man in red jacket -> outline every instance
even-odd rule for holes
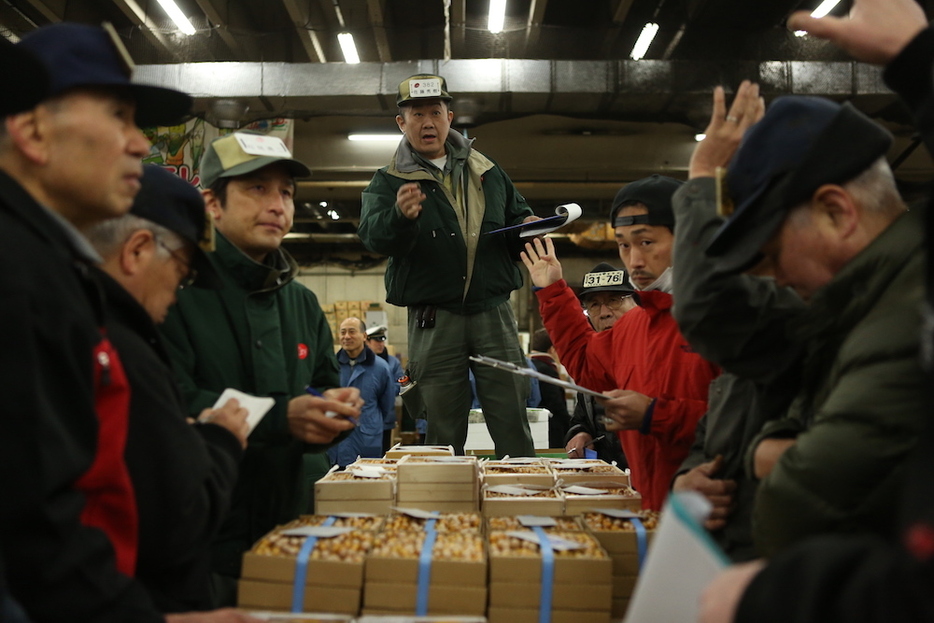
[[[720,371],[697,355],[684,339],[671,315],[671,255],[674,221],[670,199],[681,183],[671,178],[655,175],[626,185],[614,198],[609,221],[614,224],[621,258],[639,294],[640,306],[624,315],[610,330],[597,333],[582,313],[576,297],[564,279],[550,239],[532,241],[522,255],[539,298],[542,319],[567,370],[579,384],[608,394],[605,404],[608,431],[617,431],[632,472],[633,487],[642,494],[644,508],[658,510],[662,508],[672,477],[690,449],[697,420],[706,412],[708,384]]]

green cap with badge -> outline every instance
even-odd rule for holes
[[[403,80],[399,86],[396,102],[399,106],[419,100],[438,99],[449,102],[453,99],[447,90],[446,80],[440,76],[428,74],[417,74]]]
[[[251,132],[236,132],[216,139],[210,144],[203,157],[200,165],[201,187],[208,188],[221,178],[234,177],[248,174],[275,163],[282,163],[293,177],[299,178],[311,176],[311,172],[307,166],[297,160],[293,159],[292,154],[280,138]]]

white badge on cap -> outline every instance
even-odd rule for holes
[[[264,156],[284,158],[292,159],[292,154],[281,139],[277,137],[243,133],[235,133],[234,135],[242,150],[249,155],[258,156]]]
[[[435,97],[442,97],[441,81],[436,78],[418,78],[409,81],[409,94],[412,98]]]
[[[613,272],[590,273],[586,274],[583,281],[583,288],[614,286],[620,286],[624,285],[624,273],[621,271],[611,271]]]

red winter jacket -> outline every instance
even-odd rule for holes
[[[542,318],[563,365],[578,384],[600,392],[616,389],[632,390],[654,398],[655,402],[642,429],[618,432],[631,472],[632,485],[643,497],[643,508],[661,510],[672,479],[692,445],[697,422],[707,409],[708,385],[719,373],[719,369],[696,354],[681,334],[671,314],[672,296],[658,291],[640,292],[640,306],[628,312],[609,331],[595,332],[583,314],[578,300],[565,281],[560,281],[537,292]]]

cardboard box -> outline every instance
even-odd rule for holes
[[[629,598],[634,591],[639,576],[631,575],[627,575],[625,576],[612,576],[612,594],[613,598]]]
[[[399,483],[396,498],[397,504],[401,506],[408,502],[468,502],[478,507],[479,490],[477,481],[470,483],[456,483],[442,482],[420,483]]]
[[[618,619],[622,619],[626,616],[630,602],[630,599],[626,598],[621,598],[619,599],[615,598],[612,600],[611,615],[612,619],[616,620]]]
[[[422,456],[408,455],[398,461],[397,468],[397,477],[399,484],[434,483],[463,483],[476,484],[479,478],[479,464],[476,457],[461,456],[457,457],[441,456]]]
[[[385,515],[390,513],[394,504],[393,499],[379,500],[323,500],[315,499],[315,512],[318,514],[332,514],[346,512],[353,512]]]
[[[487,616],[488,623],[539,623],[539,612],[537,608],[529,609],[498,607],[491,606],[488,611]],[[609,611],[583,610],[579,608],[568,610],[551,610],[551,623],[580,623],[584,620],[588,623],[610,623],[610,616]]]
[[[428,614],[457,614],[473,616],[483,616],[486,610],[487,590],[485,586],[470,586],[440,585],[435,583],[434,573],[429,587],[428,604]],[[387,583],[367,582],[364,592],[363,606],[367,611],[374,610],[401,611],[412,614],[416,611],[418,584],[400,583]]]
[[[317,613],[303,613],[277,612],[266,610],[251,610],[244,613],[265,621],[269,621],[277,623],[351,623],[352,617],[344,615]]]
[[[556,582],[552,588],[552,609],[575,609],[585,605],[590,609],[610,611],[613,592],[612,584],[570,584]],[[537,608],[541,598],[541,585],[537,583],[491,583],[489,589],[489,607],[528,608]]]
[[[581,487],[585,485],[571,485],[563,489],[565,498],[565,515],[575,515],[599,509],[614,509],[629,510],[635,512],[641,510],[642,500],[641,496],[622,482],[608,480],[604,482],[592,482],[586,487],[589,489],[604,490],[609,493],[595,495],[573,493],[574,487]],[[615,493],[621,489],[627,491],[621,494]]]
[[[550,463],[551,468],[555,474],[556,480],[562,481],[564,485],[575,484],[601,483],[605,481],[616,482],[626,485],[630,485],[629,474],[614,465],[596,459],[573,459],[561,460],[553,459]]]
[[[289,583],[272,582],[252,579],[240,579],[238,587],[238,606],[242,608],[255,608],[281,610],[290,610],[292,605],[293,586]],[[343,588],[331,586],[321,586],[305,585],[303,609],[309,612],[321,612],[338,613],[356,616],[359,612],[362,592],[360,588]]]
[[[431,567],[431,585],[487,587],[487,559],[480,562],[441,560],[433,560]],[[419,559],[378,557],[371,556],[367,558],[365,569],[365,583],[395,583],[416,584],[418,579]]]
[[[613,573],[614,576],[638,575],[640,570],[639,565],[638,554],[628,554],[624,553],[620,554],[610,553],[612,563]]]
[[[397,444],[388,450],[385,454],[385,458],[393,458],[400,459],[405,456],[409,455],[418,456],[454,456],[454,451],[452,446],[413,445],[408,446],[404,446]]]
[[[336,312],[345,311],[346,313],[348,302],[346,301],[336,301],[334,304],[334,308]]]
[[[321,560],[309,560],[307,565],[306,584],[311,584],[328,587],[340,587],[360,589],[363,584],[363,576],[364,564]],[[259,555],[253,552],[246,552],[243,557],[242,578],[291,584],[294,580],[296,561],[295,557]]]
[[[491,486],[500,485],[526,484],[550,487],[554,486],[554,474],[546,463],[540,460],[522,462],[514,461],[488,461],[483,464],[481,471],[482,482]]]
[[[466,501],[425,501],[403,500],[397,500],[397,506],[402,506],[414,509],[428,511],[436,511],[445,513],[450,512],[479,512],[480,508],[478,499]]]
[[[390,476],[382,478],[373,478],[353,477],[348,479],[349,471],[329,473],[315,483],[315,501],[370,500],[393,500],[395,493],[395,478]],[[316,510],[317,514],[322,514]]]
[[[547,516],[560,516],[564,514],[564,501],[562,497],[550,498],[522,497],[483,497],[482,504],[482,511],[485,516],[530,515]]]

